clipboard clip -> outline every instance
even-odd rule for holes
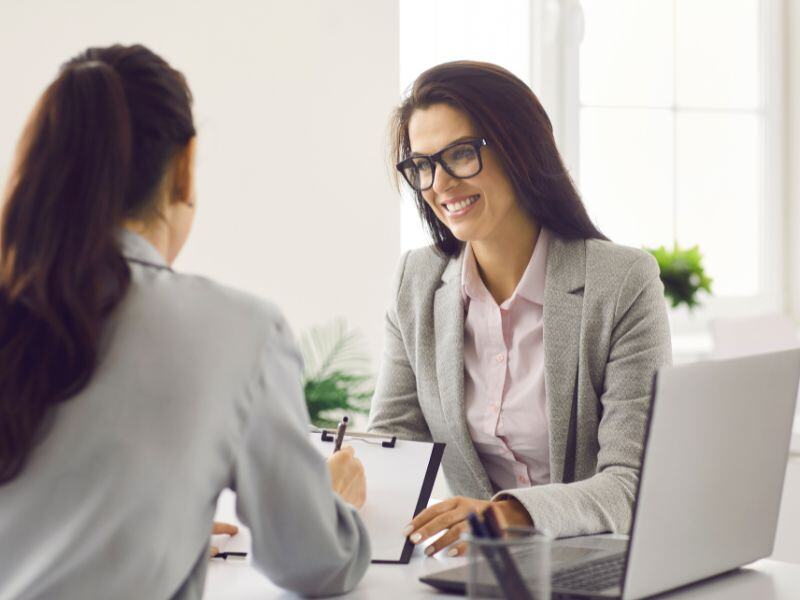
[[[364,439],[366,442],[373,438],[384,438],[389,437],[380,434],[358,433],[353,434],[347,433],[344,438]],[[334,442],[335,436],[333,432],[325,429],[320,429],[322,442]],[[389,440],[385,440],[380,443],[383,448],[395,448],[397,439],[396,436],[392,436]]]

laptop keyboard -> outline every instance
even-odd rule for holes
[[[554,573],[552,579],[552,586],[556,589],[578,590],[594,592],[617,586],[621,583],[625,561],[625,553],[605,557]]]

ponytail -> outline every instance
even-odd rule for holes
[[[176,149],[194,135],[189,104],[191,97],[181,76],[145,47],[92,49],[66,64],[41,98],[24,133],[0,224],[0,485],[9,482],[22,470],[32,448],[45,431],[44,424],[51,407],[71,398],[85,387],[96,369],[99,342],[105,320],[122,299],[130,282],[130,271],[117,246],[116,235],[124,219],[140,215],[152,202],[152,194]]]

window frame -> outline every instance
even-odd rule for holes
[[[800,316],[800,292],[793,294],[800,284],[800,277],[794,277],[791,271],[795,262],[789,258],[800,253],[800,244],[796,249],[790,232],[800,210],[791,206],[788,160],[787,103],[784,97],[788,75],[784,67],[787,60],[787,29],[783,26],[789,13],[783,0],[759,0],[760,28],[761,110],[756,113],[761,117],[763,172],[761,176],[761,236],[758,261],[759,294],[748,297],[729,297],[701,296],[701,306],[690,312],[684,308],[669,310],[673,331],[677,335],[707,335],[709,320],[752,314],[793,310]],[[528,40],[530,73],[528,79],[551,119],[557,144],[567,167],[580,188],[580,99],[579,95],[580,47],[584,28],[582,7],[584,0],[529,0]],[[414,247],[422,244],[424,233],[411,225],[417,220],[406,196],[404,200],[402,233],[403,247]]]
[[[759,28],[761,91],[761,109],[754,113],[761,117],[763,168],[761,176],[761,235],[758,261],[759,293],[748,297],[728,297],[702,296],[701,306],[690,312],[684,307],[669,310],[673,333],[689,336],[706,333],[710,320],[753,314],[786,311],[789,303],[790,274],[788,267],[788,228],[789,200],[785,183],[786,163],[786,108],[784,104],[785,52],[783,21],[785,16],[784,4],[779,0],[758,0],[760,20]],[[572,175],[580,187],[580,123],[581,105],[579,93],[580,60],[579,55],[584,26],[582,0],[532,0],[531,46],[534,57],[530,64],[539,68],[532,75],[535,90],[550,90],[547,96],[559,148]],[[674,104],[670,108],[674,117],[682,107]],[[534,47],[537,39],[544,41]]]

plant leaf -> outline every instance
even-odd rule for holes
[[[660,269],[660,277],[664,285],[665,296],[670,300],[672,307],[676,307],[685,304],[690,310],[699,304],[698,295],[700,291],[712,294],[711,285],[713,281],[705,272],[702,262],[703,257],[697,245],[684,250],[675,242],[673,250],[669,250],[663,246],[656,248],[644,248],[655,257]]]
[[[368,371],[369,361],[361,352],[362,338],[355,332],[349,331],[343,319],[337,319],[328,325],[314,327],[301,338],[301,350],[305,361],[304,378],[304,390],[310,418],[315,425],[322,427],[329,427],[335,425],[334,414],[357,413],[367,414],[374,391],[371,385],[374,378]]]

